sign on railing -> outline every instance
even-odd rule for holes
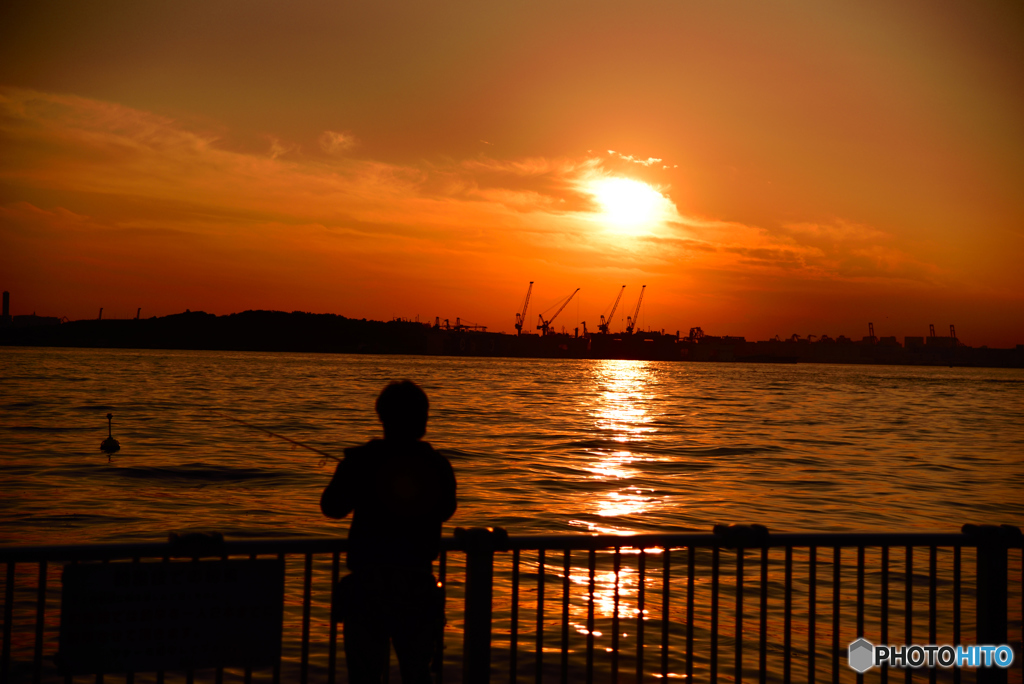
[[[64,568],[58,664],[67,675],[164,670],[188,670],[229,666],[252,667],[275,664],[280,658],[284,589],[284,561],[279,559],[91,564],[68,565]]]

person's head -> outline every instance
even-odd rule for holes
[[[383,427],[385,439],[420,439],[425,435],[429,404],[426,394],[412,380],[392,381],[382,391],[376,401],[376,410]]]

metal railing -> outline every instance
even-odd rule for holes
[[[443,540],[436,573],[445,588],[448,621],[439,640],[434,666],[435,682],[610,682],[614,684],[676,678],[708,682],[881,681],[1022,681],[1021,632],[1024,616],[1020,530],[966,526],[961,533],[854,533],[774,534],[756,527],[719,527],[711,534],[509,536],[501,530],[462,530]],[[255,670],[231,668],[192,672],[121,673],[109,678],[128,682],[184,680],[333,682],[346,678],[338,660],[338,627],[330,618],[331,592],[339,577],[346,539],[319,538],[229,541],[202,549],[162,543],[0,548],[4,572],[2,682],[85,681],[84,677],[61,676],[55,663],[60,607],[59,573],[66,564],[278,557],[286,562],[282,657],[275,667]],[[861,676],[846,665],[846,646],[860,636],[876,644],[1012,644],[1016,655],[1012,669],[874,669]]]

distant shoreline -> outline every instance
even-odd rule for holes
[[[146,319],[120,319],[61,322],[57,319],[20,317],[0,328],[0,346],[17,346],[323,353],[485,357],[645,360],[675,361],[762,363],[819,363],[1024,368],[1024,344],[1011,349],[972,348],[948,337],[906,338],[903,346],[894,338],[867,337],[862,340],[788,340],[748,341],[740,337],[719,337],[692,333],[687,337],[662,332],[555,334],[545,336],[492,333],[466,326],[396,320],[388,322],[300,312],[252,311],[220,316],[203,312],[190,312]]]

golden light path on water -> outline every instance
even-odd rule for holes
[[[648,408],[652,400],[648,367],[644,363],[631,361],[608,361],[595,368],[595,384],[599,387],[597,401],[591,407],[594,430],[623,446],[617,450],[594,449],[588,454],[591,459],[584,467],[596,481],[622,482],[624,486],[601,494],[595,499],[587,498],[587,510],[603,518],[643,514],[660,502],[651,495],[653,490],[641,488],[629,482],[641,472],[632,465],[646,458],[635,454],[629,448],[630,441],[640,440],[657,430],[650,424],[652,419]],[[624,533],[623,529],[592,522],[571,521],[571,524],[584,525],[593,533]]]
[[[630,450],[630,442],[642,440],[655,432],[651,408],[654,398],[651,384],[653,380],[648,365],[642,362],[613,360],[602,363],[595,368],[595,383],[599,388],[596,400],[589,408],[595,432],[604,434],[606,438],[621,445],[619,449],[594,449],[589,452],[591,460],[584,468],[595,481],[621,484],[618,488],[606,491],[596,497],[585,497],[585,510],[609,520],[619,517],[644,514],[665,503],[653,494],[653,489],[639,487],[630,481],[642,474],[635,464],[653,457],[639,455]],[[637,569],[628,565],[616,571],[596,571],[594,577],[593,601],[595,622],[610,621],[616,617],[620,620],[620,631],[626,620],[635,620],[639,612],[637,598],[640,579]],[[582,635],[588,635],[588,606],[586,600],[572,605],[570,626]],[[570,524],[585,526],[593,534],[619,534],[627,537],[632,531],[609,524],[572,520]],[[574,566],[568,579],[586,596],[591,585],[587,567]],[[599,638],[606,635],[595,628],[592,636]],[[618,635],[627,640],[630,634],[627,628]],[[623,549],[623,554],[637,554],[636,549]],[[645,552],[649,555],[661,553],[659,548]],[[685,676],[669,672],[668,677]],[[609,646],[604,646],[606,653],[614,650]],[[649,609],[643,611],[646,620]]]

